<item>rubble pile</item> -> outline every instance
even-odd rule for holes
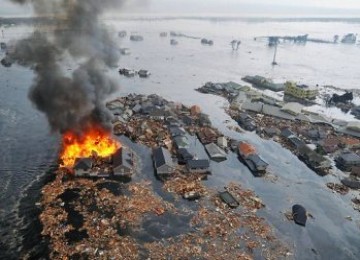
[[[187,197],[192,195],[198,197],[202,197],[206,195],[207,191],[206,187],[202,184],[202,179],[207,176],[204,174],[187,174],[175,173],[172,177],[164,182],[164,186],[163,187],[166,191],[175,193],[181,196]]]
[[[126,124],[119,124],[121,123],[114,124],[114,133],[117,135],[124,135],[128,137],[135,142],[140,143],[149,147],[165,146],[171,149],[171,144],[172,144],[169,132],[167,128],[161,122],[149,119],[142,118],[140,119],[132,119]]]
[[[349,191],[349,188],[342,184],[332,183],[327,183],[326,185],[327,187],[335,192],[336,192],[342,195],[346,195]]]
[[[76,258],[80,257],[110,259],[114,257],[124,259],[139,259],[139,251],[137,243],[130,235],[126,234],[126,230],[138,227],[145,214],[161,215],[166,211],[173,212],[173,206],[156,196],[150,188],[150,182],[142,182],[129,185],[126,191],[128,195],[117,195],[105,188],[98,188],[99,184],[104,184],[106,180],[99,180],[95,181],[87,179],[70,178],[66,170],[60,169],[57,173],[55,180],[44,187],[42,191],[43,195],[41,205],[43,209],[40,218],[43,228],[42,235],[50,237],[51,253],[51,258],[61,259]],[[69,193],[77,195],[69,198]],[[65,202],[60,198],[66,197]],[[107,179],[105,183],[111,183]]]
[[[55,180],[43,187],[41,204],[42,210],[40,217],[43,228],[42,235],[50,239],[50,258],[55,259],[212,259],[250,259],[261,255],[267,259],[287,258],[290,254],[285,246],[274,238],[272,230],[265,220],[257,215],[257,211],[265,206],[253,192],[231,182],[226,189],[241,205],[235,210],[222,201],[218,192],[205,186],[202,180],[208,176],[197,169],[190,171],[187,165],[177,165],[172,174],[164,178],[162,189],[167,192],[179,195],[188,200],[197,200],[196,205],[184,200],[175,200],[174,205],[158,195],[164,192],[157,191],[158,187],[151,182],[146,174],[139,174],[137,179],[127,183],[103,178],[93,179],[77,178],[67,170],[62,168],[57,171]],[[188,107],[167,101],[156,95],[145,96],[139,95],[130,95],[110,101],[107,106],[114,116],[114,129],[116,134],[124,134],[138,143],[151,147],[165,146],[175,155],[182,145],[187,146],[187,131],[198,135],[203,143],[217,143],[225,149],[229,148],[228,139],[220,138],[220,132],[212,128],[208,117],[202,113],[198,106]],[[166,222],[181,215],[188,217],[181,224],[181,232],[176,232],[172,235],[165,235],[160,227],[155,233],[146,223],[150,220],[159,223]],[[103,168],[108,162],[104,159],[94,157],[93,162],[94,167]],[[172,161],[174,156],[167,156],[168,160]]]
[[[206,200],[201,200],[199,209],[191,221],[191,225],[195,231],[178,237],[146,244],[145,246],[150,252],[150,259],[187,259],[191,258],[202,259],[253,259],[252,255],[256,252],[266,257],[266,259],[274,259],[285,258],[290,255],[287,248],[280,243],[272,236],[270,227],[266,224],[264,220],[256,215],[256,211],[264,206],[254,193],[248,190],[245,190],[240,186],[232,182],[227,188],[240,202],[241,206],[241,210],[235,210],[228,207],[220,198],[216,192],[208,190],[209,194]]]
[[[360,199],[358,198],[353,198],[352,200],[353,208],[358,211],[360,212]]]

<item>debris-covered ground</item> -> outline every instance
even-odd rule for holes
[[[163,189],[183,195],[187,191],[195,190],[201,193],[204,197],[198,201],[191,202],[197,206],[195,210],[178,208],[155,193],[151,182],[144,180],[125,184],[115,180],[97,180],[74,178],[68,176],[68,172],[64,170],[58,170],[55,180],[44,187],[42,191],[43,195],[41,202],[42,212],[40,218],[43,225],[42,235],[49,237],[52,259],[140,259],[147,257],[154,259],[252,259],[262,255],[265,259],[291,258],[291,252],[275,236],[271,228],[263,218],[257,216],[256,212],[264,206],[259,198],[251,191],[244,189],[238,184],[230,183],[227,189],[239,201],[240,205],[238,209],[230,209],[219,197],[217,191],[206,188],[201,183],[199,176],[177,176],[165,182]],[[141,242],[141,225],[145,218],[160,219],[166,214],[171,215],[190,215],[188,227],[181,227],[188,232],[146,243]]]

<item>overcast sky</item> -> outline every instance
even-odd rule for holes
[[[218,13],[242,16],[254,16],[258,15],[263,16],[291,16],[295,15],[306,16],[312,16],[317,14],[322,15],[330,15],[353,16],[360,17],[360,0],[303,0],[299,1],[283,0],[128,0],[126,6],[122,11],[124,13],[139,13],[162,14],[167,14],[171,15],[176,14],[214,14]],[[10,16],[14,15],[18,16],[31,14],[29,6],[21,7],[14,5],[8,0],[0,0],[0,16]]]

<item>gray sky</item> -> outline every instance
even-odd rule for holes
[[[224,14],[228,14],[242,16],[290,16],[297,15],[301,16],[328,15],[353,16],[360,17],[360,0],[303,0],[299,1],[283,0],[129,0],[123,13],[135,13],[166,14],[170,15],[179,14]],[[21,7],[15,5],[6,0],[0,0],[0,16],[19,16],[32,14],[29,6]]]

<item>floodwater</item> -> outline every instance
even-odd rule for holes
[[[264,141],[252,133],[241,134],[228,130],[227,126],[236,124],[225,113],[223,108],[229,105],[223,98],[198,93],[194,90],[208,81],[221,82],[231,81],[241,82],[241,76],[260,74],[280,82],[289,79],[307,84],[332,85],[342,88],[359,88],[360,76],[360,45],[306,43],[307,45],[281,44],[278,49],[277,61],[280,65],[271,67],[274,50],[266,45],[266,41],[253,38],[268,35],[291,35],[308,34],[312,37],[331,40],[335,34],[360,33],[360,22],[278,21],[252,21],[176,20],[104,20],[116,37],[119,30],[127,30],[128,34],[135,33],[145,36],[143,42],[132,42],[127,38],[116,38],[120,48],[129,47],[132,53],[128,56],[122,56],[119,67],[149,70],[152,74],[149,79],[126,78],[119,75],[116,68],[108,73],[119,80],[122,87],[115,96],[131,93],[158,94],[168,99],[189,105],[198,104],[210,117],[214,126],[230,137],[251,142],[256,146],[261,155],[270,165],[270,175],[275,176],[276,180],[254,178],[247,168],[238,161],[235,155],[230,154],[227,161],[220,163],[212,162],[213,173],[206,184],[212,187],[221,188],[231,181],[239,181],[243,186],[253,189],[266,204],[266,208],[260,212],[272,226],[280,238],[290,243],[297,259],[360,259],[360,214],[352,209],[350,199],[359,193],[352,192],[345,196],[336,195],[326,188],[325,183],[332,181],[338,182],[341,174],[334,176],[319,177],[288,151],[272,141]],[[1,137],[0,156],[0,258],[16,259],[23,244],[28,251],[32,245],[28,237],[36,236],[37,228],[35,202],[44,179],[56,161],[58,146],[58,135],[50,133],[45,117],[35,109],[26,97],[33,75],[29,70],[15,66],[9,68],[0,67],[0,131]],[[302,204],[315,218],[309,219],[305,229],[286,220],[283,214],[294,204]],[[205,37],[214,41],[214,46],[202,46],[199,39],[180,37],[177,46],[170,45],[170,37],[158,37],[161,31],[173,31],[200,38]],[[31,32],[27,27],[4,28],[6,40],[15,39]],[[143,160],[143,168],[151,168],[151,161],[145,150],[129,143]],[[238,51],[232,51],[230,43],[234,38],[243,41]],[[71,68],[72,64],[64,64],[65,69]],[[165,196],[158,186],[159,196]],[[352,216],[352,221],[346,220],[346,216]],[[205,151],[199,146],[199,154]],[[47,252],[43,247],[38,252]]]

